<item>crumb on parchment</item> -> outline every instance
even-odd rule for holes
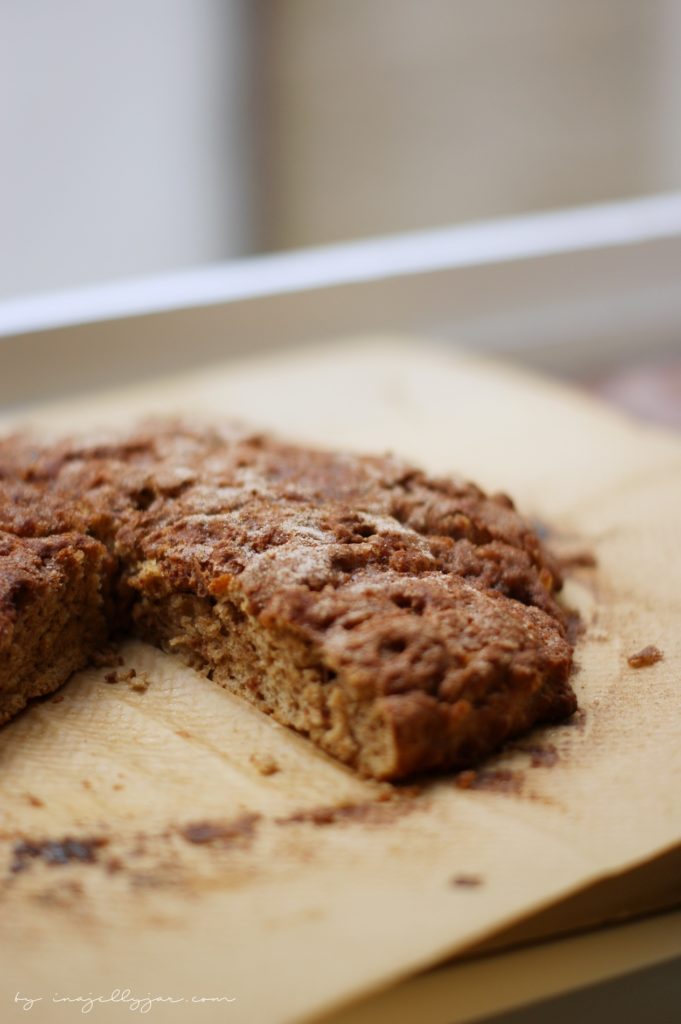
[[[639,668],[648,667],[664,659],[664,654],[659,648],[654,645],[648,645],[639,651],[629,656],[627,660],[630,667],[638,669]]]

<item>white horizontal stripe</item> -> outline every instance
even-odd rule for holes
[[[0,303],[0,337],[40,330],[150,313],[224,303],[260,297],[471,266],[506,262],[583,250],[632,245],[681,235],[681,192],[613,203],[523,216],[255,257],[155,276],[9,300]]]

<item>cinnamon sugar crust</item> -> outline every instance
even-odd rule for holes
[[[73,439],[46,447],[19,436],[0,443],[0,527],[19,544],[63,542],[64,551],[95,543],[107,554],[99,568],[101,593],[116,592],[112,617],[133,633],[175,654],[363,774],[394,780],[420,771],[468,766],[536,722],[564,718],[577,707],[569,681],[572,652],[556,595],[562,583],[557,565],[506,495],[487,495],[473,484],[432,477],[392,456],[372,457],[302,448],[231,426],[212,428],[165,422],[145,425],[129,436]],[[0,696],[9,685],[0,669]],[[5,578],[5,558],[0,554],[0,577]]]

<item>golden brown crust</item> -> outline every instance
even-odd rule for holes
[[[30,698],[51,692],[63,683],[72,672],[85,666],[95,650],[102,646],[108,633],[111,616],[111,586],[115,562],[100,542],[81,534],[66,531],[50,537],[20,538],[0,530],[0,722],[6,721],[24,707]]]
[[[122,440],[105,437],[44,447],[17,438],[0,445],[0,527],[23,536],[40,536],[74,528],[96,537],[115,553],[138,633],[180,653],[236,691],[308,734],[327,751],[371,774],[397,778],[418,770],[469,764],[533,722],[566,716],[576,707],[568,680],[571,656],[563,615],[554,595],[561,584],[558,568],[506,496],[488,496],[471,484],[434,479],[395,458],[319,452],[230,428],[208,429],[166,423],[149,426]],[[229,647],[229,622],[240,618],[240,631],[254,647],[277,649],[280,689],[296,690],[295,678],[307,678],[309,700],[317,703],[319,723],[311,711],[306,720],[302,689],[288,709],[274,694],[259,697],[252,670],[268,671],[265,654],[231,674],[206,638],[217,630]],[[203,632],[191,628],[182,600],[191,594]],[[234,657],[246,663],[250,656],[240,647]]]

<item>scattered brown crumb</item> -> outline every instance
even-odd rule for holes
[[[92,788],[92,784],[90,780],[88,779],[82,779],[81,782],[82,787],[87,790],[91,790]]]
[[[269,755],[256,753],[250,756],[250,761],[259,773],[264,776],[270,776],[280,771],[280,767],[274,758]]]
[[[455,779],[455,785],[462,789],[478,789],[504,793],[519,793],[522,787],[522,777],[519,773],[506,769],[494,769],[492,770],[469,770],[458,773]]]
[[[31,806],[38,807],[44,807],[44,801],[39,798],[31,793],[26,793],[26,799]]]
[[[142,672],[136,674],[135,670],[131,670],[131,675],[128,680],[130,688],[133,692],[144,693],[149,687],[150,681],[146,673]]]
[[[230,822],[212,822],[207,820],[188,824],[179,829],[180,835],[189,842],[199,845],[216,842],[223,846],[237,844],[242,845],[251,839],[255,831],[255,827],[261,816],[250,812]]]
[[[26,840],[15,843],[12,850],[13,858],[9,868],[12,873],[18,873],[28,868],[31,861],[39,860],[50,866],[61,866],[76,861],[86,863],[93,863],[98,859],[97,851],[108,843],[108,839],[104,837],[90,837],[79,839],[66,837],[59,840],[42,840],[38,841]]]
[[[63,702],[64,698],[64,694],[58,694],[58,695],[52,698],[51,703],[56,704]]]
[[[135,668],[131,668],[126,671],[120,671],[114,670],[108,673],[104,677],[104,681],[109,684],[128,683],[130,689],[135,692],[143,693],[149,688],[150,682],[146,673],[142,672],[138,673]]]
[[[124,787],[122,783],[117,783],[113,784],[112,789],[116,791],[120,791],[124,789]]]
[[[631,667],[636,669],[650,666],[664,659],[664,654],[660,649],[653,645],[648,645],[636,653],[631,655],[627,659],[628,663]]]
[[[116,873],[122,870],[124,865],[122,859],[117,856],[113,856],[108,859],[105,864],[106,871],[111,874]]]
[[[189,739],[193,736],[188,730],[184,729],[176,729],[176,735],[182,738]]]
[[[387,800],[382,793],[377,800],[336,806],[325,806],[301,810],[284,817],[274,818],[276,825],[285,825],[301,823],[309,823],[319,826],[324,826],[344,822],[359,822],[373,824],[392,822],[402,815],[414,809],[414,801],[403,799]]]
[[[483,884],[483,880],[481,876],[474,874],[460,874],[455,876],[450,880],[450,884],[457,887],[466,888],[473,888],[478,887]]]

